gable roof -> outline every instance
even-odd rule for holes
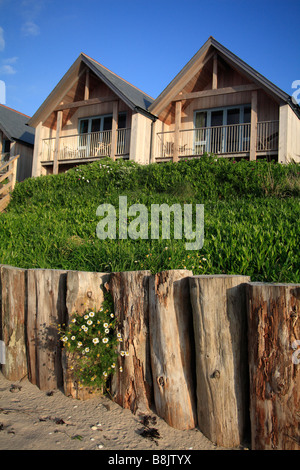
[[[147,94],[140,90],[136,87],[111,71],[98,62],[81,52],[82,59],[85,64],[110,88],[132,109],[137,108],[148,112],[148,108],[152,103],[155,100]]]
[[[286,93],[258,72],[237,56],[230,51],[211,36],[210,37],[199,50],[182,69],[149,107],[149,111],[155,114],[160,109],[163,102],[170,102],[178,92],[173,92],[175,86],[181,82],[184,84],[190,79],[188,72],[192,69],[197,69],[197,65],[201,66],[201,57],[212,47],[229,63],[257,84],[277,98],[289,104],[300,119],[300,107],[292,100],[291,96]]]
[[[30,117],[15,110],[4,105],[0,104],[0,128],[5,135],[9,140],[16,140],[33,146],[34,144],[35,130],[27,125]]]
[[[63,92],[64,88],[75,79],[79,77],[80,68],[83,63],[123,101],[133,110],[143,113],[148,117],[153,118],[153,117],[148,110],[149,105],[154,101],[154,99],[136,87],[114,73],[95,60],[83,53],[80,53],[80,55],[68,70],[59,82],[29,121],[29,124],[35,126],[41,118],[43,116],[48,113],[49,114],[59,103],[63,98]]]

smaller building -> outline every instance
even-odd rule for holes
[[[0,104],[0,152],[1,162],[7,161],[7,160],[16,155],[20,155],[17,168],[17,181],[22,182],[25,178],[31,177],[32,169],[33,154],[35,134],[35,130],[27,125],[30,117],[4,105]]]
[[[107,156],[114,160],[119,158],[130,159],[143,164],[149,163],[150,157],[151,125],[154,119],[147,109],[153,101],[151,97],[82,52],[30,120],[29,124],[36,129],[36,135],[32,176],[36,176],[61,172],[76,165],[91,162]]]

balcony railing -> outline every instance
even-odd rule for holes
[[[95,132],[84,134],[78,134],[67,136],[63,136],[59,138],[58,160],[71,160],[98,157],[110,156],[111,154],[112,130],[107,131]],[[129,154],[130,144],[130,138],[131,128],[123,128],[117,130],[116,156],[125,156]],[[43,139],[42,156],[42,161],[54,161],[55,145],[56,139],[55,138]]]
[[[244,123],[242,124],[230,125],[182,130],[179,133],[178,157],[196,156],[200,156],[206,153],[210,153],[220,155],[247,155],[250,151],[251,123]],[[259,122],[257,125],[257,137],[256,152],[268,152],[278,150],[278,131],[279,125],[278,121],[269,121],[267,122]],[[156,159],[170,159],[174,156],[175,132],[170,131],[168,132],[162,132],[157,134],[157,138]]]

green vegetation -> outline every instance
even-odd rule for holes
[[[68,361],[78,382],[79,386],[88,386],[101,389],[106,383],[109,377],[115,372],[118,355],[125,356],[128,352],[122,350],[122,338],[120,333],[116,333],[116,323],[111,296],[107,292],[102,307],[99,311],[86,311],[85,315],[81,315],[77,313],[73,314],[70,319],[69,325],[65,329],[64,325],[59,325],[59,330],[60,338],[68,355]],[[122,366],[118,368],[122,373]]]
[[[26,268],[49,268],[104,272],[149,269],[153,272],[169,269],[187,268],[198,274],[220,273],[249,275],[253,281],[289,282],[300,282],[300,258],[299,251],[300,229],[300,169],[298,164],[281,165],[264,161],[250,162],[232,160],[207,156],[202,159],[144,166],[129,162],[105,160],[76,168],[62,174],[29,179],[16,185],[7,213],[0,215],[0,263]],[[197,252],[185,250],[185,240],[166,239],[152,240],[119,240],[99,240],[96,235],[96,227],[100,219],[96,214],[97,207],[104,202],[119,207],[119,196],[127,196],[129,206],[135,203],[145,204],[149,209],[151,204],[204,204],[205,216],[205,231],[203,248]]]

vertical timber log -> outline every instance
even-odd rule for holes
[[[109,279],[109,275],[105,273],[89,272],[68,271],[67,276],[67,286],[66,303],[67,313],[66,324],[69,323],[72,314],[84,315],[87,311],[100,309],[104,300],[104,285]],[[72,362],[72,356],[63,350],[62,358],[64,382],[64,391],[65,395],[76,399],[85,400],[93,397],[98,394],[103,392],[94,390],[89,387],[79,386],[75,377],[71,370]]]
[[[196,405],[194,373],[194,340],[193,335],[192,312],[190,302],[188,276],[192,276],[192,272],[185,270],[170,270],[151,276],[149,289],[150,303],[149,319],[151,360],[154,392],[154,398],[157,414],[162,418],[172,427],[182,430],[196,428]]]
[[[26,306],[26,274],[25,270],[8,266],[1,266],[0,270],[1,286],[0,294],[1,298],[0,325],[1,334],[0,339],[4,342],[5,348],[5,362],[2,366],[2,373],[7,379],[13,381],[20,380],[27,375],[26,334],[25,336]]]
[[[29,269],[27,272],[27,299],[28,304],[27,323],[27,339],[29,374],[29,380],[36,385],[42,390],[46,390],[60,388],[62,384],[61,350],[57,326],[65,321],[66,309],[65,301],[66,291],[66,271],[46,269]]]
[[[138,411],[144,413],[149,413],[153,395],[149,342],[149,285],[150,271],[138,271],[134,272],[120,272],[112,273],[109,288],[113,299],[115,315],[119,325],[118,330],[123,340],[120,344],[120,349],[129,352],[128,356],[118,356],[118,369],[112,383],[112,394],[116,402],[124,408],[128,408],[134,413]],[[119,371],[120,365],[124,371]]]
[[[190,289],[190,295],[193,312],[196,358],[197,398],[198,427],[207,438],[217,445],[225,447],[234,447],[241,444],[249,424],[248,413],[248,378],[247,355],[247,321],[245,284],[251,279],[245,276],[215,275],[211,276],[193,276],[189,279]]]
[[[247,287],[249,359],[250,377],[250,409],[252,450],[300,450],[300,317],[300,284],[278,284],[250,283]]]

